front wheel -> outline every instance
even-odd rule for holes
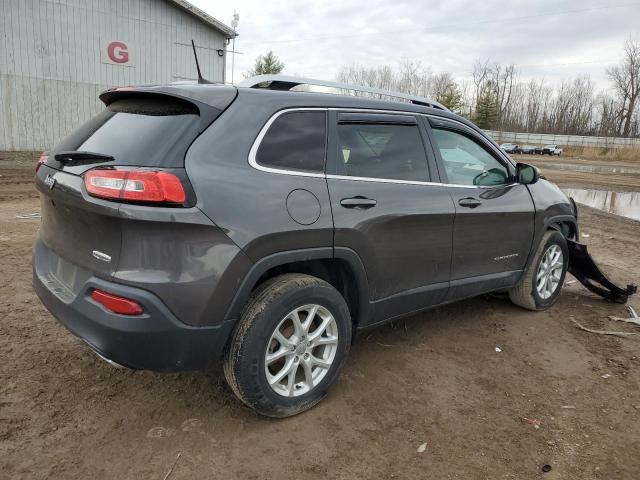
[[[224,370],[227,381],[238,398],[263,416],[283,418],[308,410],[320,401],[337,378],[348,353],[351,341],[351,323],[349,311],[344,299],[336,289],[323,280],[304,274],[285,274],[268,280],[254,291],[237,326],[225,355]]]
[[[509,291],[509,297],[514,304],[530,310],[545,310],[555,303],[560,294],[568,266],[568,250],[565,238],[561,233],[555,230],[549,230],[544,234],[536,253],[531,263],[516,286]]]

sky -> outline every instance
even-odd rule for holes
[[[315,0],[311,1],[271,0],[190,0],[193,4],[230,26],[234,10],[239,14],[238,36],[235,45],[236,53],[234,79],[237,83],[253,65],[257,56],[271,50],[285,63],[284,74],[328,80],[334,80],[340,68],[355,62],[367,66],[390,65],[395,66],[404,59],[420,62],[434,73],[449,71],[460,80],[469,79],[475,60],[485,59],[506,64],[516,63],[520,79],[544,78],[550,85],[583,74],[589,74],[599,90],[610,88],[605,73],[606,68],[620,60],[625,40],[630,36],[640,39],[640,1],[611,0],[605,1],[556,0],[524,1],[491,0],[473,1],[453,0],[439,1],[399,0]],[[228,56],[227,81],[231,81],[231,54]]]

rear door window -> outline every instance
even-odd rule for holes
[[[366,123],[366,114],[362,118],[339,121],[337,128],[337,158],[336,173],[344,176],[413,181],[428,181],[428,166],[424,147],[418,125],[413,117],[409,117],[412,121],[402,122],[400,116],[396,123],[391,123],[393,115],[387,115],[382,119],[372,116],[371,123]]]
[[[325,163],[326,139],[326,111],[293,111],[284,113],[277,117],[269,127],[258,148],[256,155],[257,164],[272,168],[306,172],[323,172]]]

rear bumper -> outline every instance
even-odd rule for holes
[[[220,357],[232,327],[232,321],[213,327],[193,327],[180,322],[156,296],[146,291],[96,278],[91,276],[72,292],[57,283],[54,275],[47,268],[40,255],[49,250],[38,239],[33,258],[33,287],[41,301],[60,323],[75,335],[81,338],[99,355],[117,364],[131,368],[159,371],[183,371],[203,368]],[[144,314],[137,316],[127,316],[112,313],[90,298],[90,292],[96,288],[136,300],[144,307]]]

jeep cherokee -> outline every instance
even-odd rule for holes
[[[532,166],[514,163],[492,140],[470,122],[429,100],[383,92],[410,101],[384,101],[365,97],[289,91],[302,81],[259,77],[245,87],[193,84],[116,88],[99,95],[106,109],[69,135],[38,160],[35,182],[40,192],[42,223],[34,246],[33,285],[43,303],[63,325],[109,362],[135,369],[177,371],[203,368],[221,358],[228,383],[240,400],[264,416],[284,417],[306,410],[321,400],[338,376],[356,332],[433,307],[494,291],[504,291],[516,305],[532,310],[545,310],[558,299],[569,261],[567,239],[577,238],[576,205]]]

